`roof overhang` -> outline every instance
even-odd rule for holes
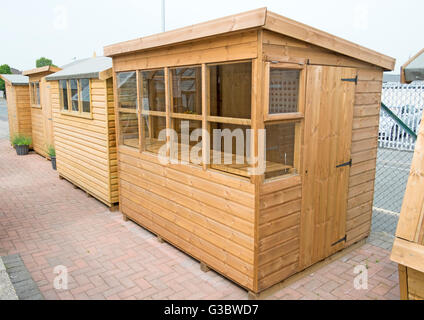
[[[81,73],[77,74],[61,75],[57,75],[53,74],[46,77],[46,80],[49,81],[68,80],[75,79],[93,79],[106,80],[112,77],[113,76],[112,69],[113,68],[109,68],[109,69],[99,72]]]
[[[146,37],[107,46],[104,47],[104,54],[111,57],[165,46],[229,33],[251,29],[262,29],[275,32],[325,48],[330,50],[371,64],[380,67],[386,71],[390,71],[394,70],[395,64],[395,59],[366,48],[351,42],[295,21],[269,11],[265,8],[254,10],[194,25]]]
[[[45,66],[43,67],[37,68],[25,71],[22,74],[26,76],[34,75],[48,72],[53,73],[57,72],[61,70],[62,69],[57,67],[51,66]]]
[[[0,78],[5,81],[5,83],[12,86],[28,86],[29,85],[29,80],[28,80],[28,77],[20,75],[19,76],[19,78],[26,78],[26,82],[23,81],[21,79],[19,79],[19,81],[15,80],[13,78],[15,78],[18,79],[18,77],[14,77],[14,76],[17,76],[17,75],[10,74],[9,76],[8,74],[0,74]]]

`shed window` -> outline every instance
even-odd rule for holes
[[[65,80],[60,80],[59,87],[60,85],[60,102],[63,110],[67,111],[69,109],[68,106],[68,94],[67,81]]]
[[[249,160],[251,115],[251,108],[252,66],[251,62],[227,64],[209,66],[209,80],[210,96],[209,103],[210,109],[209,124],[209,128],[211,139],[210,150],[210,167],[217,170],[223,171],[237,175],[248,177],[248,170],[251,165]]]
[[[39,82],[32,82],[31,85],[31,101],[32,105],[40,106],[40,86]]]
[[[265,178],[268,179],[297,172],[298,168],[297,157],[298,147],[296,144],[296,139],[298,131],[301,122],[287,122],[285,123],[270,123],[265,126],[266,132],[266,167]]]
[[[72,111],[72,115],[76,115],[80,114],[85,117],[87,114],[91,114],[91,103],[90,80],[88,79],[74,79],[70,80],[60,80],[59,83],[60,97],[61,109],[65,112]]]
[[[192,67],[176,68],[170,70],[172,81],[171,87],[172,95],[172,111],[173,113],[202,115],[202,98],[201,75],[201,66],[197,67]]]
[[[171,121],[173,122],[172,126],[174,130],[170,138],[171,142],[170,156],[171,160],[177,160],[182,163],[191,163],[199,165],[202,163],[202,122],[196,120],[174,119]]]
[[[138,148],[139,146],[139,129],[137,109],[138,104],[137,101],[137,77],[136,72],[122,72],[117,74],[117,97],[119,116],[120,143],[127,146]]]
[[[71,100],[71,105],[72,111],[79,111],[79,98],[78,85],[78,81],[76,80],[70,80]]]
[[[91,112],[90,107],[90,90],[89,79],[81,79],[79,80],[80,88],[80,94],[82,106],[82,112],[90,113]]]
[[[269,114],[293,113],[298,112],[300,75],[300,70],[272,68],[270,70],[269,97]]]
[[[166,106],[165,83],[165,73],[163,69],[156,70],[140,71],[141,87],[142,111],[141,109],[142,116],[141,121],[144,134],[142,142],[143,150],[149,152],[158,154],[162,146],[166,144]]]

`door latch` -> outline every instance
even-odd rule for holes
[[[337,166],[335,167],[337,168],[348,167],[346,166],[352,167],[352,159],[348,162],[344,163]]]

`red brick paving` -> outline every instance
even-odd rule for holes
[[[51,169],[51,164],[36,154],[18,157],[7,141],[0,139],[0,256],[19,253],[46,299],[247,299],[246,291],[214,272],[202,273],[198,262],[168,244],[160,244],[153,235],[131,222],[124,222],[119,213],[111,213],[103,204],[92,198],[87,198],[84,192],[74,188],[70,183],[58,179],[57,173]],[[367,244],[310,274],[265,298],[272,299],[400,299],[396,265],[389,260],[389,252],[374,246]],[[355,290],[353,286],[354,275],[353,268],[360,264],[367,265],[369,274],[368,290]],[[54,266],[63,265],[68,268],[68,290],[57,290],[53,288]]]

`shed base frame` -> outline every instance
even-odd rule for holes
[[[299,271],[280,282],[262,291],[255,292],[241,285],[230,278],[224,275],[189,253],[183,250],[158,234],[158,233],[151,230],[125,214],[123,214],[123,221],[132,221],[144,229],[156,235],[159,242],[161,243],[166,242],[182,252],[200,262],[200,269],[204,272],[208,272],[212,270],[223,277],[232,282],[246,291],[248,300],[261,300],[286,287],[292,283],[299,280],[307,275],[312,273],[319,269],[357,249],[365,244],[370,234],[366,235],[361,239],[343,249],[303,270]]]
[[[101,202],[107,206],[111,212],[118,211],[119,209],[119,204],[117,203],[112,203],[105,201],[102,199],[101,199],[91,192],[79,184],[70,179],[62,174],[59,174],[59,179],[61,180],[65,180],[72,184],[75,189],[79,188],[79,189],[83,190],[86,193],[88,197],[92,197]]]

